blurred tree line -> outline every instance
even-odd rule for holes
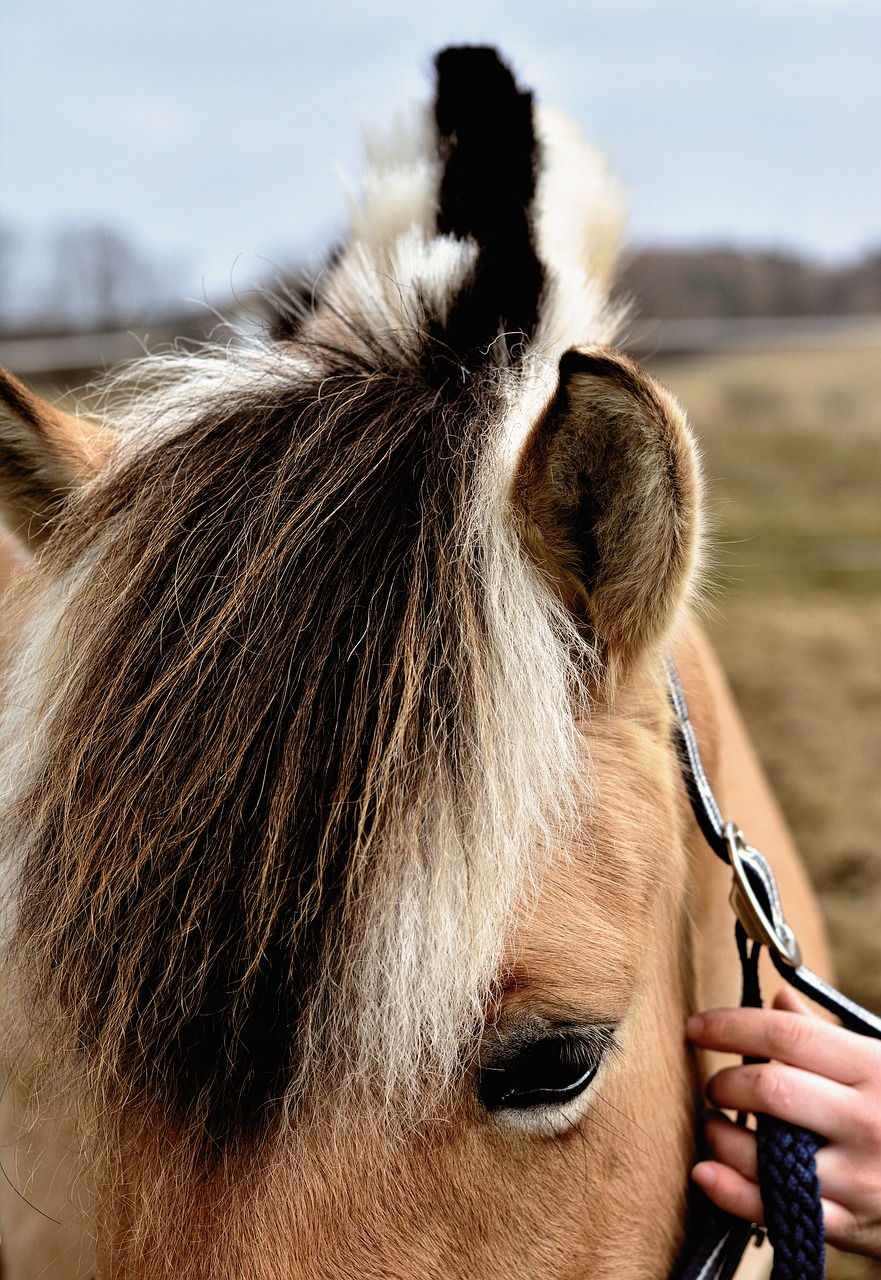
[[[641,315],[654,318],[697,318],[861,314],[881,313],[881,249],[872,251],[856,262],[844,265],[824,265],[789,252],[740,250],[729,248],[682,249],[647,248],[632,254],[620,277],[621,288],[633,297]]]
[[[182,265],[140,247],[123,228],[95,222],[61,226],[45,234],[30,233],[10,225],[0,225],[0,332],[22,334],[53,334],[83,331],[114,330],[181,312]]]
[[[182,303],[186,264],[156,255],[138,245],[124,229],[96,222],[63,226],[43,236],[0,224],[0,334],[51,334],[122,329],[144,323],[171,322],[193,310]],[[622,290],[633,297],[640,315],[653,318],[683,318],[881,313],[881,249],[868,253],[858,262],[829,266],[789,252],[717,248],[693,249],[645,248],[630,255],[619,280]],[[288,279],[302,295],[303,282],[295,271]]]

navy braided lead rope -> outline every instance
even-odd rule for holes
[[[822,1280],[825,1275],[825,1240],[820,1185],[816,1168],[816,1154],[824,1140],[811,1131],[765,1115],[758,1115],[756,1132],[759,1184],[767,1231],[775,1255],[771,1280]],[[758,962],[761,946],[754,942],[750,948],[743,926],[736,924],[737,943],[743,970],[743,1006],[762,1006],[758,975]],[[744,1059],[756,1063],[762,1059]]]
[[[758,1116],[757,1133],[759,1183],[767,1229],[774,1252],[773,1280],[821,1280],[825,1275],[825,1252],[823,1218],[816,1164],[816,1153],[823,1140],[811,1132],[766,1116]]]

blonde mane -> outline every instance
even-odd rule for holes
[[[154,1103],[214,1137],[287,1107],[318,1082],[394,1094],[398,1114],[433,1105],[466,1062],[500,968],[513,914],[533,876],[532,853],[562,821],[575,767],[573,704],[587,655],[585,643],[524,552],[511,513],[498,376],[461,392],[406,378],[379,353],[372,363],[312,349],[308,371],[259,350],[236,356],[237,377],[212,389],[212,355],[193,362],[140,412],[113,473],[85,495],[55,532],[44,559],[59,601],[30,636],[9,696],[34,708],[43,744],[19,777],[5,842],[21,861],[20,935],[12,951],[39,980],[37,990],[54,1051],[88,1048],[97,1096]],[[252,1062],[254,1039],[264,1046],[265,1064]],[[272,1042],[273,1009],[285,1043]]]

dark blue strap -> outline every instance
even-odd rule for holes
[[[795,989],[838,1017],[846,1029],[881,1040],[881,1019],[840,992],[819,976],[802,964],[794,968],[788,966],[772,952],[771,959],[781,976]]]

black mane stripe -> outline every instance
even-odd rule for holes
[[[446,322],[435,335],[461,359],[470,364],[485,359],[493,343],[502,335],[509,355],[534,333],[545,275],[535,250],[530,213],[535,191],[537,148],[532,116],[533,94],[519,90],[511,72],[494,49],[487,47],[457,47],[445,49],[436,57],[437,85],[435,112],[440,152],[444,165],[437,218],[437,232],[475,241],[480,249],[474,273],[452,304]]]

